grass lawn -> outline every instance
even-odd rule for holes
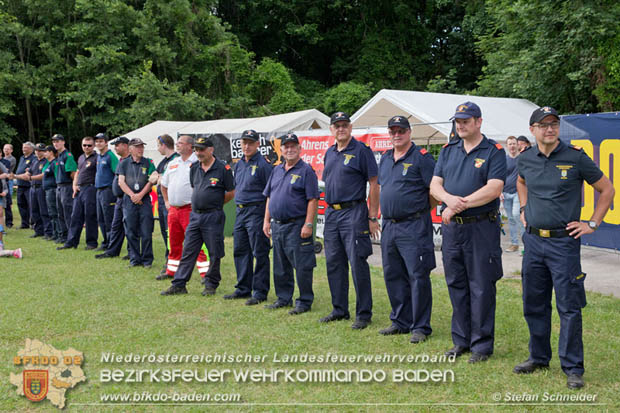
[[[433,334],[425,343],[410,345],[408,335],[384,337],[376,332],[389,324],[390,308],[380,268],[372,268],[374,308],[373,325],[362,331],[352,331],[349,320],[322,325],[317,320],[331,311],[331,304],[324,259],[319,257],[314,276],[315,301],[311,312],[290,317],[285,310],[270,311],[260,306],[246,307],[242,300],[224,301],[221,296],[234,290],[235,274],[232,258],[232,239],[227,239],[227,254],[222,263],[223,280],[216,296],[204,298],[196,270],[188,287],[189,295],[166,297],[158,295],[170,283],[154,280],[163,263],[163,244],[157,228],[154,237],[155,262],[152,270],[127,268],[127,262],[119,259],[95,260],[93,251],[85,251],[83,242],[77,250],[55,251],[55,244],[39,239],[29,240],[30,231],[11,229],[5,238],[7,248],[23,247],[24,260],[0,259],[2,317],[0,332],[0,411],[56,411],[49,401],[33,403],[17,395],[8,374],[21,372],[21,367],[13,366],[13,358],[28,338],[41,340],[61,351],[71,347],[83,352],[85,359],[83,369],[88,379],[67,392],[67,411],[281,411],[521,411],[528,410],[553,411],[618,410],[620,406],[620,341],[617,334],[620,323],[620,300],[588,292],[588,305],[584,310],[585,388],[578,392],[567,390],[557,355],[559,320],[554,311],[552,343],[554,354],[550,370],[527,376],[517,376],[511,372],[514,365],[527,358],[528,332],[522,313],[520,281],[502,279],[497,286],[496,338],[494,356],[487,362],[469,366],[466,356],[453,363],[396,362],[276,363],[273,355],[379,355],[439,355],[452,346],[450,334],[451,304],[442,274],[433,274]],[[315,383],[286,382],[282,377],[276,382],[242,384],[229,375],[223,382],[205,383],[178,381],[174,383],[101,383],[100,374],[103,369],[158,369],[176,368],[202,371],[230,369],[363,370],[387,374],[383,382]],[[234,393],[240,395],[240,402],[217,405],[100,404],[102,394],[143,393]],[[193,363],[103,363],[102,352],[121,354],[182,354],[210,355],[221,354],[265,356],[265,362]],[[395,370],[452,370],[455,382],[394,382],[391,377]],[[581,394],[595,396],[597,405],[587,404],[567,405],[544,401],[545,392],[549,395]],[[507,394],[538,396],[538,404],[506,403]],[[354,288],[350,284],[350,310],[354,314]],[[268,303],[276,299],[272,289]]]

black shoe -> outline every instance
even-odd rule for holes
[[[459,357],[465,353],[470,352],[469,348],[460,346],[459,345],[455,345],[454,347],[446,351],[445,354],[447,356],[454,356]]]
[[[53,240],[53,238],[51,236],[47,235],[46,234],[43,238],[48,241]]]
[[[249,306],[256,305],[262,302],[266,301],[266,299],[259,299],[255,297],[250,297],[245,303],[245,305]]]
[[[161,270],[160,275],[166,275],[167,277],[167,268],[166,266]],[[202,280],[201,283],[203,283]]]
[[[28,229],[31,227],[27,226],[21,226],[17,229]]]
[[[155,277],[155,279],[161,281],[161,280],[165,280],[171,278],[172,278],[165,273],[161,273]]]
[[[96,260],[97,259],[109,258],[113,258],[115,257],[111,255],[106,253],[101,253],[103,254],[99,254],[95,255]]]
[[[514,367],[513,372],[517,374],[529,374],[539,369],[545,369],[549,368],[549,364],[543,364],[534,362],[529,359],[522,363],[521,363]]]
[[[427,335],[423,333],[418,331],[413,331],[409,342],[415,344],[423,342],[427,339],[428,336]]]
[[[62,239],[56,239],[55,242],[57,244],[64,244],[66,241]]]
[[[320,319],[319,322],[324,323],[328,323],[334,321],[344,320],[348,320],[350,318],[349,314],[339,315],[335,315],[331,312],[330,314]]]
[[[102,245],[99,246],[99,247],[94,250],[97,251],[105,251],[106,249],[106,247]]]
[[[215,295],[216,291],[216,289],[212,287],[205,287],[201,294],[204,296],[208,296]]]
[[[354,323],[351,326],[352,329],[357,330],[365,329],[370,323],[371,325],[371,320],[368,320],[356,319]]]
[[[72,249],[76,249],[77,247],[70,246],[66,245],[63,245],[56,248],[56,250]]]
[[[393,324],[388,327],[384,329],[379,330],[379,334],[384,335],[390,335],[405,334],[409,333],[409,331],[404,329],[399,328],[397,325]]]
[[[491,355],[486,354],[476,353],[477,352],[472,352],[472,354],[468,361],[470,363],[476,363],[488,360],[490,356]]]
[[[297,306],[296,307],[292,309],[287,313],[291,315],[296,315],[311,311],[310,310],[310,308],[306,308]]]
[[[98,248],[95,246],[86,245],[84,249],[87,250],[95,250]]]
[[[37,233],[30,235],[29,238],[33,238],[42,237],[45,235],[41,234],[35,234]]]
[[[567,377],[567,387],[570,389],[578,389],[583,387],[584,385],[584,381],[582,375],[574,374],[569,374]]]
[[[290,302],[286,302],[278,300],[277,299],[274,303],[267,305],[264,306],[265,308],[270,309],[277,309],[285,307],[291,307],[292,305],[292,303]]]
[[[128,266],[128,268],[141,267],[142,267],[142,266],[141,262],[140,264],[136,263],[129,263]]]
[[[174,285],[163,291],[159,294],[166,296],[166,295],[170,295],[187,294],[188,292],[185,286],[181,287],[175,286]]]
[[[238,299],[242,299],[250,297],[250,294],[242,294],[235,291],[234,293],[226,295],[223,296],[224,299],[229,300]]]
[[[125,255],[127,256],[123,256],[122,259],[123,260],[129,260],[130,259],[129,255]]]

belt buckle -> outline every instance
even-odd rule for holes
[[[539,231],[539,235],[544,238],[548,238],[552,235],[551,234],[550,230],[540,229]]]
[[[464,223],[463,218],[459,216],[455,216],[454,219],[457,224],[462,224]]]
[[[333,204],[332,206],[334,210],[341,210],[342,208],[340,204]]]

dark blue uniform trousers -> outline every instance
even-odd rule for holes
[[[402,330],[417,331],[429,336],[433,332],[430,325],[432,305],[432,291],[430,277],[430,272],[435,266],[434,247],[432,237],[432,224],[430,216],[396,223],[384,219],[381,240],[382,258],[385,282],[392,309],[390,316],[391,322]]]
[[[446,280],[453,309],[452,322],[452,338],[454,344],[468,348],[477,353],[488,355],[493,354],[496,298],[496,281],[502,277],[503,271],[501,260],[500,231],[500,223],[498,219],[491,221],[486,218],[477,222],[461,224],[454,223],[442,224],[442,253]]]
[[[206,245],[209,254],[210,266],[209,270],[205,276],[204,283],[205,287],[209,287],[215,289],[219,286],[221,280],[220,265],[221,258],[225,256],[224,243],[224,236],[225,214],[221,209],[206,213],[201,213],[191,212],[189,222],[186,228],[182,255],[179,266],[172,281],[172,285],[182,287],[189,281],[197,259],[203,244]]]
[[[33,224],[33,228],[36,235],[49,235],[51,234],[49,217],[45,200],[45,193],[41,186],[33,186],[31,188],[30,198],[31,212],[31,220]]]
[[[148,195],[143,198],[141,205],[134,204],[126,194],[123,199],[123,209],[125,232],[127,237],[130,260],[131,265],[151,265],[153,261],[152,241],[153,221],[152,204]]]
[[[300,235],[305,221],[303,217],[285,224],[271,223],[271,231],[274,251],[273,258],[274,288],[279,301],[286,303],[291,303],[294,290],[294,268],[296,273],[299,296],[295,303],[297,308],[310,309],[314,298],[312,286],[313,276],[313,269],[316,265],[313,236],[303,239]]]
[[[79,245],[82,229],[85,225],[86,229],[86,246],[97,247],[98,229],[97,220],[96,189],[93,185],[80,187],[79,191],[74,199],[69,232],[69,236],[65,245],[75,247]]]
[[[351,266],[353,281],[356,292],[356,318],[363,320],[372,320],[372,296],[370,274],[367,258],[372,254],[372,246],[369,234],[368,213],[367,205],[363,202],[350,208],[339,210],[328,208],[326,212],[324,235],[327,274],[332,300],[333,309],[332,314],[338,316],[349,315],[348,303],[349,281],[349,262]]]
[[[165,202],[163,196],[158,195],[158,219],[160,227],[160,232],[161,232],[165,247],[165,255],[166,261],[169,255],[168,240],[168,211],[165,207]]]
[[[19,212],[21,219],[21,228],[30,228],[30,187],[18,186],[17,189],[17,203]]]
[[[108,244],[105,253],[112,256],[119,256],[125,237],[125,235],[123,205],[123,197],[117,197],[114,209],[114,214],[110,231],[108,235]]]
[[[262,231],[265,209],[265,203],[262,204],[236,209],[236,219],[233,233],[234,241],[234,261],[237,274],[237,283],[235,287],[238,294],[246,295],[252,293],[256,299],[266,300],[270,286],[270,268],[269,253],[270,247],[269,240]],[[257,260],[253,269],[254,259]]]
[[[111,187],[107,187],[103,188],[98,188],[96,195],[96,207],[97,219],[103,238],[101,245],[104,250],[108,248],[110,234],[114,213],[117,198],[114,195]]]
[[[13,187],[13,181],[9,179],[8,184],[9,190],[7,196],[4,198],[6,199],[5,204],[5,222],[7,227],[12,227],[13,225],[12,201]]]
[[[56,189],[57,199],[56,197],[59,220],[61,237],[61,239],[64,243],[67,240],[68,232],[70,226],[73,206],[73,196],[72,198],[73,190],[71,184],[59,184]]]
[[[46,203],[52,231],[51,236],[54,240],[58,240],[61,237],[59,220],[58,215],[58,211],[56,201],[56,188],[44,189],[45,195]]]
[[[560,331],[558,351],[562,369],[567,374],[584,374],[582,331],[582,318],[581,309],[587,304],[584,286],[585,274],[581,272],[580,255],[580,241],[571,237],[553,238],[543,238],[526,232],[523,236],[525,250],[522,266],[522,278],[524,315],[530,331],[530,339],[529,343],[530,359],[537,363],[548,364],[552,355],[550,343],[551,327],[551,306],[552,290],[555,290],[557,308],[560,319]]]

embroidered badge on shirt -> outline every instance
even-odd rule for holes
[[[293,174],[292,173],[291,178],[290,184],[294,184],[299,177],[300,179],[300,175]]]
[[[477,168],[479,168],[483,165],[486,160],[485,159],[475,158],[475,162],[474,166]]]
[[[565,180],[567,179],[567,176],[568,170],[572,168],[574,166],[572,165],[556,165],[557,168],[561,171],[561,175],[560,179]]]
[[[255,165],[251,165],[251,169],[252,169],[251,175],[254,176],[257,168],[259,166]]]
[[[402,175],[405,176],[406,176],[407,172],[409,167],[413,165],[410,163],[403,163],[403,168]]]
[[[211,186],[215,186],[219,181],[219,179],[217,178],[210,178],[210,180]]]
[[[344,154],[345,158],[344,163],[344,165],[348,165],[351,159],[355,157],[355,155],[349,154]]]

